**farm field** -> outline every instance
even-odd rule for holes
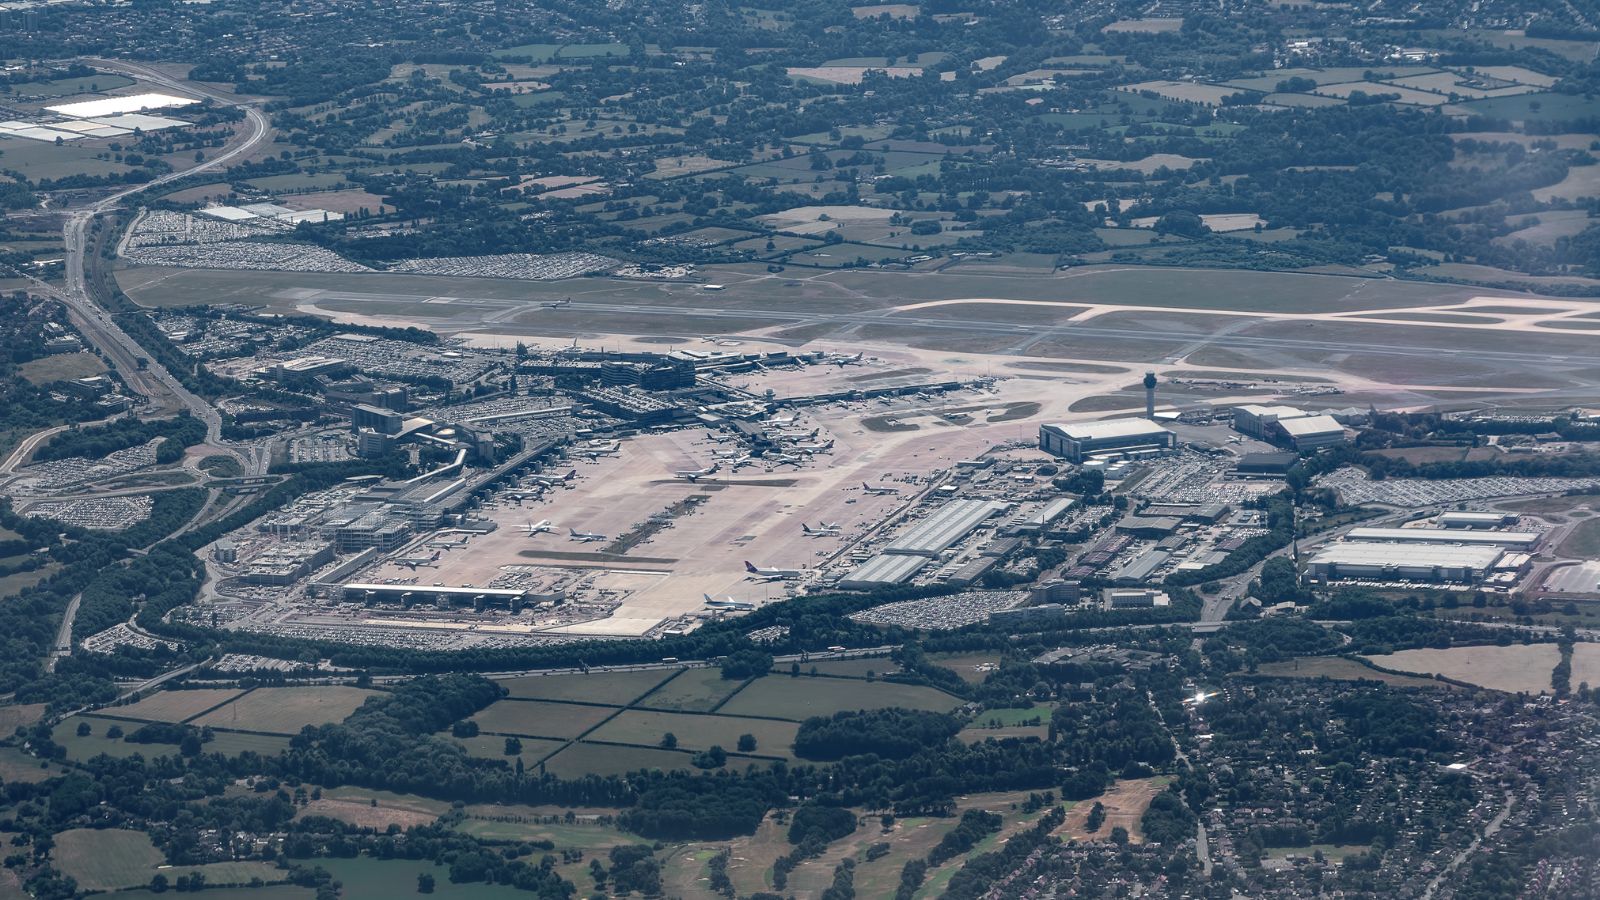
[[[102,714],[148,721],[171,722],[181,722],[199,715],[241,695],[243,691],[235,689],[199,689],[195,690],[165,690],[144,698],[133,704],[101,710]]]
[[[573,744],[544,762],[546,772],[564,778],[577,778],[589,773],[600,776],[621,775],[642,769],[660,769],[666,771],[691,769],[690,754],[644,747],[579,743]],[[734,760],[730,759],[730,767],[736,767]]]
[[[663,684],[639,702],[639,706],[656,709],[704,712],[713,710],[742,686],[743,681],[735,679],[723,679],[719,668],[685,669],[678,676]]]
[[[59,764],[52,765],[30,756],[18,748],[8,747],[0,747],[0,783],[36,783],[60,775],[62,771]]]
[[[576,738],[616,713],[617,708],[567,703],[509,699],[496,702],[471,718],[483,732],[499,735],[513,735],[529,737],[571,739]]]
[[[520,757],[525,767],[531,766],[565,746],[566,740],[517,737],[521,744],[521,753],[512,757],[505,754],[506,736],[481,734],[471,738],[450,738],[465,748],[469,755],[481,758],[502,760],[513,766]]]
[[[1305,657],[1296,659],[1260,664],[1254,673],[1258,676],[1273,677],[1319,679],[1324,678],[1339,681],[1374,681],[1397,687],[1450,688],[1448,684],[1427,678],[1379,671],[1352,660],[1341,657]]]
[[[1559,549],[1562,554],[1570,558],[1593,559],[1600,556],[1600,519],[1593,519],[1577,524],[1560,545]]]
[[[377,692],[350,687],[331,686],[321,687],[259,688],[193,721],[193,725],[293,735],[305,726],[340,722],[356,710],[365,700]]]
[[[824,716],[845,710],[897,707],[944,712],[956,708],[961,702],[952,696],[931,688],[882,682],[867,683],[843,679],[794,677],[775,675],[756,680],[722,706],[718,712],[730,715],[755,715],[776,716],[797,721],[813,716]]]
[[[408,794],[400,794],[386,791],[344,786],[324,789],[321,797],[310,801],[296,816],[324,815],[361,827],[385,829],[392,823],[404,828],[431,823],[452,807],[449,803]]]
[[[1447,649],[1416,649],[1365,658],[1377,665],[1399,671],[1436,674],[1489,689],[1508,692],[1537,694],[1551,691],[1551,674],[1560,657],[1555,644],[1457,647]]]
[[[703,715],[635,710],[626,710],[586,736],[586,740],[650,746],[658,746],[664,735],[670,733],[676,737],[678,749],[703,750],[717,744],[729,752],[735,752],[739,736],[746,734],[754,736],[758,743],[755,754],[773,756],[790,756],[797,726],[791,722],[717,715]]]
[[[216,884],[245,884],[255,877],[266,881],[284,877],[282,872],[271,864],[259,862],[220,863],[197,866],[157,868],[164,866],[165,858],[144,832],[116,829],[73,829],[56,834],[54,853],[58,865],[64,873],[76,879],[81,887],[91,890],[114,890],[146,885],[158,871],[171,879],[193,872],[203,872],[207,881]]]
[[[1571,687],[1575,690],[1586,682],[1592,688],[1600,686],[1600,645],[1589,643],[1575,643],[1572,662]]]
[[[497,681],[500,685],[508,689],[510,698],[542,700],[558,700],[605,705],[624,705],[637,699],[666,679],[670,672],[659,670],[604,672],[585,675],[532,676]]]
[[[469,884],[452,884],[449,880],[447,867],[436,865],[431,860],[382,860],[364,856],[350,859],[320,858],[314,861],[345,885],[340,896],[346,900],[393,900],[398,897],[417,896],[417,876],[425,872],[434,873],[440,896],[463,900],[526,900],[528,893],[508,885]]]

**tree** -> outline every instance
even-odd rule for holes
[[[678,744],[678,740],[674,733],[668,732],[663,735],[660,741],[659,746],[663,749],[671,750],[677,748]]]
[[[417,892],[423,894],[432,894],[435,889],[435,877],[430,873],[424,872],[417,875]]]
[[[504,744],[504,755],[509,756],[519,756],[523,749],[521,740],[516,737],[506,737]]]
[[[752,735],[747,733],[739,736],[737,740],[737,748],[739,752],[748,753],[757,750],[757,739]]]

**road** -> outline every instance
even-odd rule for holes
[[[1496,816],[1486,823],[1481,833],[1466,847],[1457,854],[1429,883],[1421,896],[1421,900],[1430,900],[1447,877],[1462,865],[1473,853],[1477,852],[1483,841],[1497,832],[1509,815],[1515,803],[1515,797],[1508,791],[1505,796],[1505,804]]]
[[[227,165],[258,146],[272,134],[267,119],[257,108],[245,106],[248,131],[244,138],[212,157],[146,183],[122,189],[70,214],[64,227],[65,281],[61,289],[36,280],[42,291],[66,304],[71,320],[86,339],[103,353],[130,389],[149,399],[154,411],[173,412],[184,409],[207,424],[207,444],[234,454],[221,441],[221,416],[211,404],[191,393],[157,361],[149,359],[142,367],[139,360],[147,359],[148,353],[114,322],[113,316],[94,302],[88,290],[85,256],[89,249],[89,229],[95,219],[130,197],[154,187]],[[226,105],[237,102],[202,87],[178,81],[149,67],[117,60],[91,60],[98,67],[120,72],[178,91],[198,95]],[[248,468],[254,468],[252,460],[241,458]]]
[[[59,659],[71,655],[73,627],[83,594],[79,593],[73,597],[64,613],[50,654],[45,662],[45,671],[54,672]]]

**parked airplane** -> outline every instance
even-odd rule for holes
[[[852,357],[840,355],[835,355],[830,361],[840,367],[861,364],[864,357],[864,350]]]
[[[802,523],[802,530],[805,535],[811,537],[838,536],[839,530],[838,525],[830,525],[827,523],[823,523],[821,528],[813,529],[804,523]]]
[[[525,532],[528,537],[534,537],[539,534],[553,531],[553,526],[550,520],[546,519],[541,521],[536,524],[531,522],[525,527]]]
[[[429,557],[399,558],[394,561],[399,565],[408,567],[411,571],[415,571],[419,566],[437,568],[437,562],[442,552],[437,550]]]
[[[686,480],[692,483],[698,481],[698,479],[714,474],[720,470],[720,463],[714,461],[711,466],[696,470],[685,470],[676,472],[674,477]]]
[[[552,487],[561,486],[575,479],[577,473],[575,469],[567,472],[563,475],[559,476],[540,476],[536,477],[536,481],[545,487]]]
[[[803,570],[796,569],[758,567],[746,560],[744,564],[749,577],[767,581],[792,579],[800,577],[804,574]]]
[[[569,539],[583,542],[604,541],[608,539],[605,535],[591,532],[580,532],[574,529],[569,528]]]
[[[703,594],[706,606],[716,609],[747,610],[755,610],[755,603],[747,601],[740,601],[728,596],[720,600],[712,598],[709,594]]]
[[[883,485],[875,486],[863,482],[862,487],[865,492],[872,495],[898,495],[898,490],[891,486],[887,486]]]

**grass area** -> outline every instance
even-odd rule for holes
[[[597,706],[527,700],[501,700],[491,705],[471,718],[483,732],[502,735],[506,734],[529,737],[569,739],[578,737],[616,712],[616,708]]]
[[[1000,653],[988,652],[960,654],[937,654],[929,656],[930,662],[954,672],[965,681],[973,684],[982,683],[999,665],[1001,658]]]
[[[393,824],[404,828],[431,823],[452,807],[448,802],[386,791],[345,786],[323,790],[321,797],[312,801],[297,815],[302,816],[322,815],[360,827],[368,827],[382,830]]]
[[[93,75],[23,83],[14,86],[13,90],[16,95],[52,98],[60,98],[85,93],[110,91],[136,84],[133,80],[124,76],[108,73],[97,73]]]
[[[200,469],[213,477],[224,478],[231,478],[243,475],[243,468],[237,459],[231,456],[218,454],[204,457],[199,463]]]
[[[687,770],[692,768],[689,754],[648,748],[577,743],[560,752],[544,763],[545,771],[563,778],[578,778],[588,773],[601,776],[625,774],[642,769]]]
[[[579,848],[589,851],[602,851],[614,846],[647,842],[642,838],[628,834],[610,826],[578,821],[570,823],[562,821],[553,823],[540,821],[546,817],[525,815],[513,810],[500,811],[493,807],[476,812],[469,812],[469,817],[456,826],[458,830],[486,840],[524,842],[547,840],[554,842],[558,848]]]
[[[206,900],[312,900],[315,896],[315,892],[308,888],[285,885],[269,885],[255,888],[241,887],[215,888],[208,886],[203,895]],[[118,900],[172,900],[173,894],[169,892],[158,893],[145,889],[117,893]]]
[[[493,51],[496,58],[525,58],[534,62],[620,56],[628,56],[628,50],[625,45],[618,43],[596,44],[525,44]]]
[[[1139,822],[1154,796],[1173,780],[1167,775],[1141,779],[1119,779],[1106,792],[1092,800],[1079,803],[1070,809],[1064,822],[1055,833],[1070,840],[1108,840],[1113,828],[1121,826],[1129,832],[1131,843],[1143,843],[1143,836]],[[1086,825],[1088,815],[1097,801],[1104,806],[1105,820],[1096,832],[1088,832]]]
[[[251,691],[238,699],[195,720],[196,725],[284,734],[297,734],[304,726],[336,723],[347,717],[375,692],[346,686],[263,688]]]
[[[480,758],[502,760],[514,766],[517,759],[521,759],[525,768],[532,766],[565,746],[566,741],[558,739],[524,738],[515,738],[521,742],[521,753],[512,757],[505,754],[506,737],[497,735],[481,735],[471,738],[451,738],[466,749],[469,755]]]
[[[1469,101],[1455,105],[1474,115],[1508,120],[1550,122],[1591,118],[1600,115],[1600,100],[1577,95],[1544,92]]]
[[[1577,524],[1560,545],[1560,551],[1563,555],[1574,558],[1587,559],[1600,557],[1600,519],[1591,519]]]
[[[731,715],[758,715],[773,716],[799,721],[812,716],[830,715],[838,711],[895,707],[945,712],[956,708],[960,702],[957,698],[932,688],[883,682],[865,683],[853,680],[795,677],[776,675],[757,679],[721,707],[719,712]]]
[[[1375,681],[1398,687],[1420,687],[1447,688],[1447,684],[1429,678],[1378,671],[1357,661],[1341,657],[1304,657],[1295,659],[1263,664],[1254,671],[1257,676],[1336,680],[1341,681]]]
[[[56,563],[49,563],[35,570],[28,572],[19,572],[4,576],[0,576],[0,598],[12,597],[26,589],[38,584],[56,573],[62,567]]]
[[[1032,719],[1050,720],[1052,711],[1049,706],[1034,704],[1024,708],[1005,708],[985,710],[977,714],[973,721],[973,726],[982,727],[1003,728],[1021,725]]]
[[[42,761],[28,755],[19,749],[10,747],[0,747],[0,783],[36,783],[63,774],[60,765]]]
[[[164,857],[144,832],[120,829],[74,829],[55,834],[54,858],[63,873],[77,880],[80,888],[91,890],[114,890],[146,885],[158,871],[167,875],[169,880],[194,872],[204,873],[207,881],[216,884],[246,884],[256,877],[264,881],[284,877],[282,871],[267,863],[257,862],[220,863],[185,867],[164,867]]]
[[[181,722],[199,715],[241,695],[243,691],[236,689],[198,689],[200,690],[162,691],[129,705],[103,710],[107,714],[148,721]]]
[[[98,357],[89,352],[75,352],[50,355],[23,363],[19,368],[22,376],[32,384],[45,385],[60,381],[73,380],[103,373],[108,370]]]
[[[350,859],[322,858],[313,862],[331,873],[335,879],[343,883],[342,900],[393,900],[397,897],[417,896],[417,876],[425,872],[433,874],[438,885],[437,895],[462,900],[527,900],[529,894],[508,885],[450,884],[447,868],[426,860],[383,860],[367,857]]]
[[[852,678],[879,677],[899,670],[899,666],[887,657],[874,657],[833,660],[824,660],[801,664],[800,670],[808,674],[814,669],[818,674]]]
[[[1498,504],[1502,508],[1512,511],[1537,515],[1548,514],[1566,513],[1582,507],[1592,507],[1600,502],[1600,494],[1575,494],[1536,498]]]
[[[544,700],[562,700],[605,705],[626,705],[636,700],[668,677],[671,671],[650,670],[642,671],[602,672],[584,675],[530,676],[497,682],[509,690],[509,697]]]
[[[666,733],[674,734],[679,749],[702,750],[717,744],[730,753],[735,751],[739,736],[746,734],[754,736],[758,743],[756,754],[790,756],[797,727],[794,723],[781,721],[628,709],[587,736],[589,740],[641,745],[648,747],[657,747]]]
[[[641,700],[640,705],[648,708],[684,711],[705,712],[713,710],[727,698],[740,689],[743,682],[737,679],[723,679],[719,668],[713,668],[685,670]]]

